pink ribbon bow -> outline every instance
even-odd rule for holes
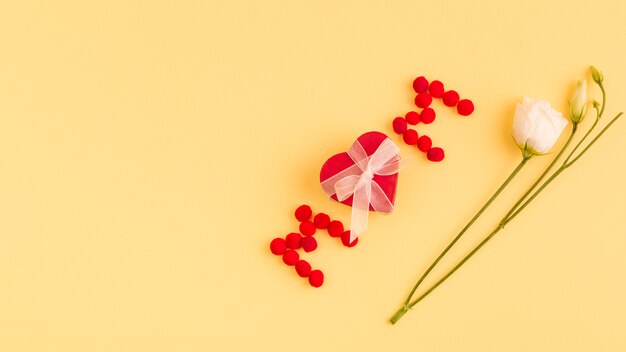
[[[367,229],[368,219],[368,213],[370,206],[376,211],[389,213],[393,211],[394,206],[377,182],[373,180],[374,175],[388,176],[397,173],[399,169],[399,148],[387,137],[370,157],[357,139],[347,152],[354,164],[322,182],[322,188],[329,197],[336,194],[339,201],[343,201],[353,195],[350,242],[352,242]]]

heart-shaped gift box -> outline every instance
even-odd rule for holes
[[[320,172],[320,181],[326,193],[334,200],[339,201],[331,184],[324,183],[341,172],[349,168],[354,167],[355,162],[348,152],[343,152],[330,157],[323,165]],[[394,204],[398,179],[398,172],[395,173],[387,175],[374,174],[372,179],[380,188],[391,204],[391,209],[376,209],[370,204],[369,211],[377,211],[385,213],[391,212]],[[365,133],[356,139],[361,146],[363,151],[370,157],[377,151],[383,142],[390,143],[397,149],[397,147],[389,140],[388,136],[380,132],[373,131]],[[340,202],[349,206],[353,206],[353,194]],[[399,160],[397,152],[394,160]]]

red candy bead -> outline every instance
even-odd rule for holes
[[[343,245],[347,247],[354,247],[358,242],[358,238],[357,238],[351,243],[350,244],[350,239],[351,231],[345,231],[341,236],[341,240]]]
[[[451,107],[455,105],[459,102],[459,95],[456,91],[452,90],[448,91],[443,94],[443,102],[445,106]]]
[[[403,139],[405,143],[409,145],[413,145],[417,143],[418,137],[418,132],[412,129],[408,129],[403,135]]]
[[[440,98],[443,96],[444,92],[444,87],[443,83],[437,80],[430,82],[429,88],[429,92],[433,98]]]
[[[435,111],[431,108],[424,108],[420,115],[421,120],[424,124],[428,124],[432,123],[435,119],[436,115]]]
[[[443,149],[442,149],[438,147],[434,147],[434,148],[429,149],[427,153],[427,159],[434,162],[439,162],[443,160],[445,156],[444,153]]]
[[[311,217],[312,213],[312,212],[311,208],[307,205],[301,205],[296,209],[295,214],[296,219],[301,222],[307,220]]]
[[[471,114],[474,110],[474,106],[471,100],[465,99],[463,99],[458,102],[457,109],[458,113],[463,116],[467,116]]]
[[[430,150],[432,146],[432,142],[431,138],[425,135],[423,135],[418,139],[417,144],[417,146],[420,151],[424,152],[428,152],[429,148]]]
[[[301,245],[305,252],[310,252],[314,251],[317,247],[317,242],[315,238],[311,236],[312,237],[303,237],[301,243]]]
[[[400,117],[396,117],[393,121],[392,123],[393,129],[397,134],[401,134],[405,132],[407,129],[407,122],[404,118]]]
[[[310,285],[317,288],[318,287],[322,286],[324,281],[324,277],[323,273],[319,270],[314,270],[310,272],[308,280],[309,280]]]
[[[302,235],[306,236],[310,236],[314,235],[316,231],[316,227],[314,223],[310,221],[306,220],[308,221],[303,221],[299,226],[299,230]]]
[[[292,266],[296,264],[299,260],[299,254],[294,250],[287,250],[283,255],[282,259],[284,263],[290,266]]]
[[[428,87],[428,82],[426,78],[422,76],[416,78],[413,82],[413,89],[414,89],[416,93],[423,93],[427,91]]]
[[[343,224],[339,221],[338,220],[334,220],[329,223],[328,229],[327,227],[328,232],[331,237],[340,237],[344,230]]]
[[[415,101],[415,103],[418,107],[423,108],[429,107],[432,102],[432,96],[426,93],[420,93],[416,96]]]
[[[286,246],[291,249],[298,249],[301,247],[302,243],[302,236],[298,233],[291,233],[286,236],[285,242],[286,240]]]
[[[330,222],[330,218],[327,214],[323,213],[316,214],[313,220],[315,227],[319,229],[323,229],[327,228]]]
[[[270,249],[273,254],[277,255],[281,255],[285,253],[287,246],[286,241],[282,238],[276,238],[271,241],[270,245]]]
[[[295,266],[295,268],[297,272],[300,277],[307,277],[310,275],[311,271],[311,266],[308,262],[304,260],[299,260]]]
[[[406,121],[406,123],[413,125],[415,125],[419,123],[420,121],[420,116],[417,112],[413,111],[409,111],[411,112],[406,113],[405,117]],[[406,132],[406,127],[405,130]]]

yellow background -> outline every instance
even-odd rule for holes
[[[386,321],[400,305],[415,279],[516,165],[520,155],[509,134],[515,103],[526,95],[547,100],[564,113],[577,79],[590,78],[587,68],[592,63],[604,71],[608,96],[607,119],[626,107],[626,30],[623,1],[350,1],[115,1],[3,1],[0,9],[0,351],[626,351],[626,291],[626,161],[626,121],[620,120],[581,161],[567,172],[461,270],[393,327]],[[326,199],[317,182],[319,169],[328,156],[347,149],[358,134],[375,129],[391,135],[390,119],[413,108],[411,82],[418,75],[439,79],[476,103],[476,113],[465,119],[436,101],[437,122],[418,128],[446,149],[447,159],[436,165],[392,135],[410,161],[400,177],[395,212],[388,216],[372,214],[369,230],[354,249],[345,248],[327,236],[319,235],[320,248],[306,257],[326,274],[325,286],[315,290],[268,251],[269,240],[296,229],[292,211],[302,202],[347,222],[350,209]],[[443,265],[449,267],[491,228],[551,158],[534,159]],[[590,94],[599,99],[598,89],[590,84]]]

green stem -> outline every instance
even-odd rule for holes
[[[602,83],[597,83],[602,92],[602,103],[601,107],[599,111],[597,110],[596,118],[592,126],[583,137],[577,144],[566,159],[565,162],[567,164],[573,155],[596,127],[602,116],[605,109],[606,99],[606,92]]]
[[[583,137],[576,145],[573,149],[569,156],[566,158],[565,163],[569,162],[569,161],[572,156],[578,149],[581,145],[588,137],[590,134],[595,128],[600,120],[600,115],[598,114],[593,124]]]
[[[601,110],[599,114],[601,116],[602,116],[605,109],[606,99],[606,92],[602,82],[598,82],[600,83],[597,83],[601,90],[602,94],[602,101]]]
[[[462,266],[479,250],[488,242],[501,230],[505,227],[507,223],[517,216],[518,212],[517,212],[508,219],[504,218],[502,220],[496,228],[484,239],[469,253],[447,273],[438,281],[426,291],[415,300],[408,304],[408,308],[410,309],[426,297],[440,285],[445,281],[455,272]],[[541,188],[536,192],[540,192]]]
[[[622,115],[621,111],[617,116],[610,121],[602,130],[583,150],[577,157],[570,162],[564,162],[528,200],[521,205],[521,207],[508,217],[504,217],[496,228],[455,266],[438,281],[416,299],[408,304],[404,304],[392,319],[392,323],[396,323],[407,311],[429,295],[433,291],[444,282],[462,266],[477,252],[511,221],[531,202],[557,177],[566,169],[578,160],[581,156],[585,154],[589,149],[611,126]]]
[[[572,151],[568,157],[555,173],[532,195],[522,206],[511,215],[511,219],[521,212],[533,199],[537,197],[540,192],[549,184],[562,172],[576,162],[580,157],[586,153],[589,149],[617,120],[623,113],[621,112],[615,116],[600,132],[572,161],[568,161],[571,157],[574,154],[575,150]],[[505,216],[505,218],[508,223],[508,220]]]
[[[621,116],[622,116],[623,112],[621,112],[615,116],[603,129],[583,150],[583,151],[570,162],[565,164],[568,168],[570,166],[579,159],[582,155],[586,153],[589,148],[597,141],[616,120]]]
[[[578,124],[572,124],[572,130],[566,142],[563,147],[537,180],[525,193],[515,204],[506,215],[505,219],[511,215],[524,200],[538,185],[545,177],[554,166],[559,159],[572,141],[575,134],[577,130]]]
[[[467,224],[448,245],[422,275],[410,292],[405,301],[405,305],[409,303],[416,290],[439,262],[448,252],[464,234],[481,215],[492,203],[526,164],[528,160],[532,157],[532,155],[528,156],[524,155],[521,162],[518,165],[496,191]]]
[[[416,299],[409,304],[408,303],[408,308],[410,309],[430,294],[434,290],[440,285],[463,265],[467,261],[481,248],[503,228],[502,224],[495,229],[477,246],[456,265],[446,274],[430,288],[421,295]]]
[[[562,165],[547,179],[545,183],[541,185],[537,191],[522,205],[521,205],[519,209],[514,212],[509,218],[503,218],[505,224],[514,218],[533,200],[557,177],[560,173],[564,171],[566,167]]]
[[[391,323],[394,324],[410,309],[407,305],[403,305],[393,316],[390,320]]]

